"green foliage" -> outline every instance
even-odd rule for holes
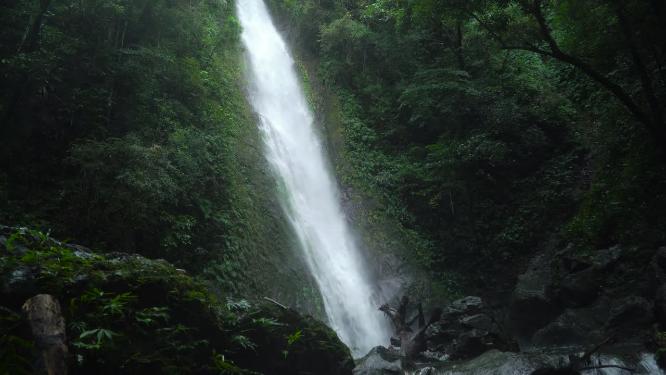
[[[100,328],[89,330],[83,332],[79,335],[77,340],[72,342],[72,345],[80,349],[95,350],[101,349],[103,345],[110,345],[113,341],[113,337],[119,335],[111,330]]]
[[[242,295],[250,293],[274,294],[273,290],[289,290],[289,285],[307,285],[305,273],[278,269],[283,260],[304,271],[305,267],[292,251],[294,240],[278,201],[263,153],[260,135],[245,96],[244,64],[234,1],[195,0],[186,2],[120,1],[10,1],[0,4],[0,78],[0,139],[0,222],[53,230],[60,238],[77,238],[89,247],[140,254],[169,261],[193,273],[204,273],[216,290]],[[49,262],[53,279],[76,277],[76,272]],[[299,300],[298,288],[285,300]],[[190,292],[193,300],[202,297]],[[312,1],[307,8],[316,9]]]
[[[140,256],[125,254],[94,255],[84,248],[61,243],[45,234],[23,228],[16,230],[0,226],[1,238],[14,238],[11,252],[0,242],[0,280],[5,287],[0,293],[0,374],[14,374],[31,373],[32,355],[32,342],[24,320],[17,312],[27,297],[40,293],[52,294],[60,301],[67,326],[67,335],[70,341],[69,350],[74,361],[69,365],[72,373],[130,374],[141,373],[255,374],[266,366],[287,369],[283,373],[322,373],[318,370],[310,371],[308,362],[291,363],[280,356],[282,348],[298,346],[298,334],[288,341],[287,336],[302,325],[318,335],[317,340],[298,350],[300,358],[310,358],[309,353],[328,353],[326,346],[337,347],[330,358],[352,362],[348,352],[331,330],[321,323],[293,312],[274,311],[248,301],[229,298],[223,304],[199,281],[189,276],[162,260],[149,260]],[[15,288],[17,276],[22,287]]]
[[[229,298],[228,297],[226,304],[226,308],[231,311],[236,312],[244,312],[248,310],[251,306],[247,300],[242,300],[244,299],[238,300],[236,301]]]
[[[287,337],[287,343],[288,347],[292,345],[300,339],[302,338],[302,330],[298,330],[296,331]]]
[[[252,371],[242,369],[234,365],[231,361],[227,360],[223,354],[214,354],[214,362],[216,371],[221,375],[254,375],[259,374]]]
[[[299,364],[308,363],[309,369],[312,373],[324,373],[333,368],[345,369],[345,371],[351,371],[353,364],[347,347],[340,343],[333,331],[311,317],[299,318],[295,311],[270,304],[271,305],[255,306],[248,312],[240,316],[236,326],[255,346],[252,351],[258,356],[265,358],[265,363],[257,363],[257,367],[252,368],[263,373],[297,373]],[[237,366],[246,367],[250,363],[254,362],[253,357],[246,352],[237,352],[229,355]]]
[[[32,363],[29,355],[33,346],[33,343],[17,336],[4,334],[0,338],[0,374],[6,375],[15,374],[17,375],[32,374]]]
[[[230,223],[225,221],[232,204],[228,188],[235,150],[232,129],[250,124],[241,87],[239,29],[232,2],[200,0],[186,3],[114,0],[110,1],[50,1],[46,10],[41,9],[38,1],[12,1],[2,3],[0,21],[5,25],[0,33],[0,73],[5,83],[0,91],[3,147],[0,157],[1,168],[6,175],[7,199],[0,204],[0,220],[8,222],[42,223],[59,233],[84,238],[92,245],[162,257],[193,268],[198,268],[212,257],[211,250],[224,247],[218,236],[228,232]],[[40,22],[35,32],[25,31],[26,23]],[[27,153],[35,157],[15,158],[16,153]],[[29,41],[34,41],[36,47],[28,48]]]
[[[136,311],[135,316],[136,321],[144,326],[149,327],[163,323],[170,319],[169,310],[167,307],[150,307],[142,310]]]
[[[300,329],[287,336],[287,344],[286,349],[282,351],[283,356],[286,360],[290,352],[289,351],[290,347],[297,342],[303,337],[302,332]]]
[[[17,313],[0,305],[0,374],[5,375],[15,374],[18,375],[26,375],[32,373],[32,363],[31,358],[33,346],[32,342],[21,337],[19,331],[22,324],[22,317]]]
[[[654,149],[656,132],[648,132],[604,84],[589,74],[590,69],[616,84],[646,113],[658,113],[648,109],[645,87],[638,75],[643,70],[663,108],[664,92],[658,66],[663,59],[663,31],[649,4],[637,1],[623,2],[621,6],[598,0],[589,4],[573,1],[548,2],[518,1],[409,1],[376,0],[343,2],[307,11],[289,1],[271,1],[272,6],[298,34],[319,28],[319,42],[315,45],[296,43],[313,63],[324,88],[318,92],[324,105],[326,127],[335,142],[336,168],[360,210],[354,217],[367,244],[388,252],[407,247],[402,253],[432,272],[440,284],[433,289],[448,290],[462,287],[456,274],[466,274],[466,285],[475,287],[506,282],[508,287],[526,259],[548,243],[576,242],[580,247],[597,248],[619,242],[653,248],[664,241],[662,224],[664,175]],[[539,9],[554,41],[564,53],[581,60],[587,71],[552,52],[550,42],[540,27],[535,9]],[[631,42],[643,63],[642,68],[631,55]],[[625,15],[628,32],[622,29],[620,15]],[[392,235],[380,234],[389,227]]]

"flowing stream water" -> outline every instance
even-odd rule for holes
[[[314,127],[313,116],[303,91],[289,50],[273,23],[263,0],[237,0],[237,11],[242,30],[242,37],[249,63],[249,95],[251,104],[258,116],[265,143],[266,156],[276,176],[278,184],[284,192],[282,199],[283,206],[298,238],[304,258],[319,288],[330,325],[350,348],[355,356],[363,355],[375,345],[388,345],[389,332],[386,320],[378,310],[377,292],[367,274],[363,259],[349,229],[340,205],[336,182],[331,172],[322,144]]]

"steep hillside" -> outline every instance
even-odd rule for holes
[[[130,252],[167,260],[191,272],[205,274],[215,288],[238,294],[267,295],[320,315],[317,295],[299,257],[293,252],[294,240],[278,202],[274,183],[264,159],[256,121],[245,100],[243,76],[243,52],[238,39],[240,29],[235,18],[233,1],[162,2],[122,1],[9,1],[0,5],[0,76],[4,79],[0,94],[2,148],[0,152],[0,223],[37,227],[63,238],[73,238],[92,248]]]
[[[341,180],[353,202],[364,201],[355,221],[362,228],[389,226],[399,243],[385,246],[420,264],[438,284],[443,298],[467,291],[502,299],[508,297],[515,282],[531,257],[549,249],[563,249],[570,243],[578,254],[588,254],[615,244],[637,247],[642,256],[650,257],[666,240],[662,217],[664,204],[663,147],[659,133],[664,123],[654,124],[635,113],[660,113],[643,98],[652,96],[663,105],[664,83],[659,72],[663,52],[658,45],[658,23],[650,6],[636,1],[617,9],[600,1],[588,9],[574,2],[527,2],[383,1],[365,2],[307,1],[299,2],[271,0],[270,5],[303,61],[331,148]],[[375,248],[385,242],[374,231],[364,231],[365,237]],[[548,51],[552,46],[581,61],[582,65]],[[557,40],[548,45],[550,34],[539,29],[540,16]],[[636,50],[644,65],[631,59]],[[640,40],[636,35],[653,35]]]

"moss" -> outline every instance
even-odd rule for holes
[[[423,271],[429,264],[434,244],[423,232],[408,225],[407,213],[395,197],[388,195],[383,185],[382,176],[378,176],[377,170],[389,175],[396,167],[387,156],[378,151],[372,143],[377,136],[359,117],[359,104],[352,94],[337,87],[329,85],[321,78],[319,61],[300,47],[298,43],[292,43],[296,48],[294,55],[308,101],[316,116],[315,122],[322,132],[328,154],[342,190],[345,212],[353,222],[353,228],[358,235],[363,249],[367,250],[366,256],[371,260],[369,264],[382,263],[388,256],[401,259],[403,271],[407,270],[413,282],[407,286],[407,293],[423,301],[427,306],[436,305],[460,296],[458,275],[451,273],[434,278]],[[280,11],[274,6],[274,12]]]
[[[262,305],[256,313],[244,317],[240,323],[241,327],[246,325],[254,327],[247,330],[247,336],[257,345],[254,349],[254,356],[244,352],[233,358],[240,364],[251,365],[256,359],[255,355],[262,359],[257,370],[267,373],[297,373],[299,368],[304,369],[314,374],[333,373],[351,373],[354,366],[349,349],[340,342],[336,334],[330,329],[311,317],[303,317],[292,309],[286,309],[273,305]],[[268,324],[264,323],[273,320]]]
[[[234,62],[226,65],[235,67],[229,75],[229,80],[238,84],[229,91],[230,97],[223,111],[234,117],[221,130],[225,142],[224,155],[225,193],[228,206],[221,219],[227,231],[220,238],[217,253],[220,257],[209,263],[202,274],[209,281],[209,285],[223,294],[262,296],[269,296],[303,311],[321,316],[321,297],[316,293],[305,293],[314,287],[314,283],[298,250],[299,245],[280,204],[280,186],[276,187],[276,181],[265,158],[259,123],[244,95],[243,85],[245,64],[241,52],[227,57]]]
[[[13,230],[2,226],[0,235],[12,240],[0,247],[0,277],[2,309],[10,317],[17,317],[23,302],[38,293],[54,294],[61,303],[67,324],[71,359],[71,374],[97,373],[101,374],[140,373],[255,374],[259,371],[273,374],[326,373],[351,373],[351,355],[328,327],[312,318],[302,316],[292,310],[284,311],[269,306],[253,305],[244,301],[237,302],[211,294],[204,283],[163,260],[151,260],[138,255],[115,253],[97,255],[84,248],[62,243],[40,233],[25,229]],[[3,319],[3,335],[10,334],[23,342],[30,342],[28,333],[4,325],[10,319]],[[288,343],[286,337],[299,328],[303,333],[303,341]]]

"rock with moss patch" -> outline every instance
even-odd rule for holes
[[[96,254],[82,247],[64,244],[41,233],[25,229],[1,230],[7,239],[0,249],[0,298],[2,311],[14,317],[23,302],[39,292],[51,294],[60,299],[67,324],[67,334],[71,356],[70,374],[99,374],[169,373],[188,374],[307,374],[338,375],[351,374],[353,362],[349,351],[326,325],[312,318],[303,316],[292,310],[285,310],[269,305],[253,304],[246,301],[221,300],[209,292],[204,284],[163,260],[152,260],[137,255],[120,253]],[[19,342],[31,342],[19,324],[5,332]],[[15,251],[18,246],[25,247],[26,251]]]

